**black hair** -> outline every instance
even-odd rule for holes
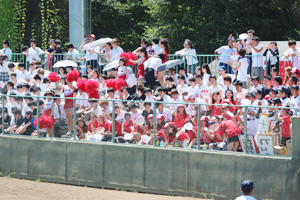
[[[37,43],[36,39],[32,38],[30,40],[30,44],[32,42],[36,44],[37,44]]]
[[[11,76],[15,76],[16,77],[17,76],[16,73],[11,73],[10,77]]]
[[[1,43],[7,44],[9,47],[9,41],[7,40],[3,40],[3,42]]]
[[[100,74],[100,76],[98,76],[106,80],[107,78],[108,77],[104,74]]]
[[[66,45],[67,49],[72,48],[74,48],[73,44],[71,43],[69,43]]]
[[[152,90],[149,88],[145,88],[145,94],[147,92],[151,92],[152,94]]]
[[[240,49],[238,52],[241,57],[242,55],[242,57],[246,55],[246,50],[244,49]]]
[[[123,58],[118,59],[124,63],[124,66],[126,66],[126,60]]]
[[[41,77],[37,74],[32,78],[35,80],[41,80]]]
[[[178,75],[178,79],[181,79],[185,81],[185,76],[180,74]]]
[[[194,76],[190,78],[189,77],[189,82],[196,82],[196,78]]]
[[[19,84],[17,85],[17,89],[19,89],[23,87],[21,86],[23,85]]]
[[[288,42],[288,46],[295,45],[296,45],[296,41],[292,39],[293,40],[289,40]]]
[[[257,76],[253,76],[251,79],[251,81],[255,80],[259,81],[259,77]]]
[[[277,42],[273,41],[269,44],[274,44],[277,48]]]
[[[229,76],[225,76],[224,79],[224,81],[228,81],[228,82],[232,83],[232,78]]]
[[[173,78],[174,77],[172,77],[168,75],[167,75],[165,79],[165,81],[168,81],[173,82],[174,81]]]
[[[19,62],[18,67],[25,67],[25,64],[24,63],[20,63]]]
[[[254,35],[255,33],[256,32],[252,29],[251,29],[247,31],[248,34],[251,33]]]
[[[142,38],[140,42],[144,42],[146,45],[147,47],[148,45],[148,41],[144,38]]]
[[[205,68],[207,72],[207,74],[212,74],[210,70],[209,65],[207,63],[203,63],[205,64],[201,65],[201,75],[203,76],[204,75],[202,71],[203,68]]]
[[[59,70],[60,72],[60,69],[63,69],[64,74],[67,74],[66,69],[65,67],[60,67]]]
[[[163,62],[165,59],[164,54],[158,54],[158,56]]]
[[[266,75],[263,77],[269,80],[271,80],[271,77],[268,75]]]
[[[202,75],[196,75],[196,79],[199,78],[203,79]]]
[[[146,101],[143,105],[143,106],[150,105],[151,107],[151,103],[147,102]]]
[[[251,39],[255,41],[260,41],[259,37],[255,36]]]
[[[11,81],[7,82],[7,85],[11,85],[9,86],[14,87],[14,83]]]
[[[166,89],[164,87],[160,87],[159,89],[158,87],[158,92],[162,91],[165,92],[166,92]]]
[[[107,91],[107,93],[112,92],[114,93],[115,92],[113,88],[108,88]]]
[[[20,110],[17,108],[16,108],[12,110],[12,113],[15,114],[20,114],[21,116],[21,110]]]
[[[278,71],[276,67],[273,67],[271,70],[278,73]]]
[[[28,48],[29,50],[29,47],[25,45],[24,44],[21,48],[22,53],[23,52],[27,50]]]
[[[295,82],[296,85],[298,82],[298,78],[296,76],[292,76],[289,78],[291,78],[293,82]]]
[[[13,63],[9,63],[8,66],[8,68],[14,68],[15,67]]]
[[[142,47],[140,50],[141,53],[145,53],[144,54],[147,60],[148,58],[146,47]]]
[[[166,52],[170,53],[169,52],[168,41],[168,39],[164,38],[166,39],[162,39],[161,38],[160,43],[164,45]]]
[[[152,39],[152,43],[153,42],[156,44],[160,43],[159,42],[159,38],[156,37]]]
[[[214,75],[210,75],[209,80],[212,78],[214,78],[216,81],[216,76]]]
[[[274,79],[276,81],[280,84],[278,85],[282,85],[282,78],[279,76],[275,76]]]
[[[227,91],[230,91],[232,94],[231,101],[234,102],[234,98],[233,97],[234,95],[232,90],[228,89],[225,91],[225,98],[227,99],[226,95]]]
[[[128,91],[127,87],[123,86],[121,89],[122,93],[124,91],[122,90],[127,90]]]
[[[237,86],[237,85],[242,86],[244,84],[239,80],[237,80],[234,85]]]

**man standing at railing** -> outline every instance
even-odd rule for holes
[[[226,72],[229,74],[233,74],[232,68],[227,63],[227,61],[232,62],[232,60],[230,56],[233,53],[237,50],[232,47],[237,45],[231,43],[235,42],[235,38],[230,36],[228,39],[228,45],[223,46],[219,48],[214,51],[214,54],[219,55],[220,55],[219,59],[217,56],[217,58],[219,61],[219,69],[222,69],[221,66],[224,66],[226,68]]]
[[[247,49],[247,53],[251,53],[252,52],[252,70],[251,76],[258,76],[260,81],[263,79],[263,47],[260,43],[260,39],[256,36],[254,36],[253,39],[248,43],[250,44],[252,48],[248,50]]]
[[[288,42],[288,46],[291,48],[283,54],[286,59],[288,59],[291,55],[292,59],[292,62],[293,68],[298,68],[299,70],[299,63],[298,65],[299,60],[298,58],[299,50],[300,49],[296,48],[296,41],[294,40],[289,40]]]
[[[50,57],[47,58],[48,67],[50,69],[53,65],[56,62],[61,60],[61,55],[63,52],[62,51],[60,47],[58,46],[57,45],[55,40],[53,39],[51,39],[50,42],[50,48],[46,50],[46,55],[47,53]],[[53,57],[53,54],[60,54],[60,55],[54,55]]]
[[[89,68],[87,67],[92,66],[93,69],[97,69],[98,67],[98,55],[93,51],[98,47],[90,47],[90,44],[96,40],[96,36],[93,34],[89,34],[87,39],[86,37],[83,42],[79,48],[80,50],[85,51],[86,51],[86,68]]]

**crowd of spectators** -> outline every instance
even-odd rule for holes
[[[150,43],[145,39],[141,40],[140,46],[132,52],[137,58],[129,58],[124,54],[118,39],[114,39],[103,46],[94,46],[90,45],[96,40],[96,36],[92,34],[85,38],[79,50],[85,51],[85,57],[81,58],[77,49],[71,44],[66,45],[68,52],[64,54],[60,46],[60,41],[50,39],[50,47],[46,51],[39,48],[35,39],[30,39],[30,47],[22,45],[21,50],[26,58],[22,62],[16,63],[12,62],[12,52],[9,48],[9,41],[3,40],[3,48],[0,52],[0,89],[2,94],[11,95],[4,97],[4,105],[0,105],[5,113],[0,120],[6,134],[33,135],[38,135],[36,120],[38,116],[51,118],[50,125],[40,126],[40,136],[73,138],[74,133],[77,140],[111,141],[114,121],[115,141],[121,143],[132,143],[149,145],[153,144],[154,135],[152,131],[156,130],[155,138],[158,145],[193,148],[197,146],[198,120],[200,124],[200,147],[218,150],[238,151],[240,147],[239,135],[245,132],[244,121],[247,120],[247,134],[255,137],[258,132],[259,119],[262,114],[268,115],[270,121],[275,121],[274,126],[270,126],[270,131],[280,135],[282,145],[291,138],[291,116],[296,113],[293,108],[299,108],[299,86],[298,51],[295,40],[289,41],[290,50],[283,55],[286,57],[293,56],[293,65],[285,69],[284,80],[279,75],[279,53],[276,42],[272,42],[265,47],[261,45],[258,37],[254,35],[254,31],[249,29],[247,40],[236,39],[230,35],[227,44],[215,50],[219,60],[218,76],[213,75],[208,63],[199,63],[195,48],[190,40],[184,40],[183,49],[175,52],[188,65],[168,68],[168,58],[169,50],[168,39],[162,39],[154,38]],[[48,77],[52,70],[51,65],[63,59],[68,59],[78,63],[83,58],[87,64],[84,71],[79,67],[60,67],[58,71],[59,81],[50,81]],[[79,80],[94,80],[97,84],[97,98],[92,100],[88,90],[84,90],[77,86],[78,80],[69,79],[67,75],[76,71],[79,75]],[[106,64],[119,59],[119,66],[105,70]],[[73,101],[64,97],[77,97],[76,107],[73,107]],[[262,59],[264,55],[268,63],[264,72]],[[238,59],[234,61],[230,55],[238,52]],[[111,100],[127,100],[115,102],[115,113],[113,114],[113,104]],[[135,75],[131,65],[137,65],[137,73]],[[237,105],[250,105],[247,110]],[[58,133],[63,127],[67,131],[63,134]],[[46,61],[41,60],[42,53],[47,57]],[[73,123],[76,117],[76,130],[73,130]],[[269,108],[270,106],[283,107],[285,108]],[[73,116],[73,109],[76,109],[76,116]],[[40,96],[38,102],[36,96]]]

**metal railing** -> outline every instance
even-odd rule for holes
[[[254,133],[247,129],[254,128],[247,125],[248,121],[250,117],[248,113],[248,109],[278,109],[276,110],[286,109],[286,107],[263,106],[245,105],[246,106],[238,105],[225,105],[231,107],[241,108],[244,113],[239,116],[244,120],[239,125],[244,127],[243,134],[240,134],[240,141],[248,141],[242,143],[242,148],[244,153],[251,153],[255,154],[260,151],[258,148],[263,148],[264,155],[274,155],[275,148],[273,149],[275,145],[269,146],[268,145],[267,139],[263,136],[262,140],[267,142],[267,144],[260,144],[264,146],[261,146],[257,143],[256,146],[254,141],[258,139],[248,135],[256,135],[256,132]],[[76,101],[79,100],[96,101],[98,105],[98,103],[102,101],[107,101],[111,104],[112,112],[111,142],[116,144],[115,123],[115,112],[116,104],[135,103],[146,103],[143,101],[136,101],[118,100],[96,99],[74,98],[67,98],[43,96],[31,96],[36,99],[37,119],[39,119],[40,115],[40,107],[39,107],[41,99],[71,99],[73,102],[73,140],[77,140],[76,132],[76,122],[77,118],[76,109]],[[196,135],[197,143],[196,148],[198,150],[206,148],[200,145],[200,138],[203,138],[203,134],[200,130],[205,127],[201,125],[199,113],[204,109],[201,108],[208,107],[215,107],[222,110],[223,104],[209,104],[203,103],[199,104],[182,102],[182,103],[165,102],[149,101],[153,106],[153,117],[156,119],[158,111],[157,108],[157,104],[165,104],[174,105],[183,104],[186,106],[194,106],[195,111],[196,113],[194,117],[197,123],[197,131]],[[8,95],[2,94],[2,134],[6,133],[5,132],[4,123],[4,108],[5,98],[10,97],[24,97],[26,96],[12,95]],[[153,146],[157,146],[157,138],[158,134],[156,129],[157,125],[157,121],[155,120],[153,122],[153,141]],[[262,124],[262,126],[267,126],[261,129],[266,131],[264,136],[271,136],[269,133],[269,124]],[[275,137],[277,137],[273,143],[280,144],[279,139],[280,141],[281,136],[280,129]],[[296,116],[299,115],[299,108],[290,108],[291,112]],[[36,137],[40,138],[39,120],[37,120],[37,135]],[[272,152],[268,152],[271,148]],[[164,139],[167,140],[167,138]],[[255,150],[252,149],[255,148]]]
[[[208,54],[188,55],[180,56],[182,55],[168,54],[168,60],[179,59],[183,59],[186,61],[181,65],[187,70],[187,63],[185,58],[191,56],[195,57],[198,61],[197,66],[201,66],[205,63],[209,64],[209,66],[213,75],[219,76],[218,67],[219,69],[219,60],[216,58],[223,57],[230,59],[230,55],[212,55]],[[43,54],[39,55],[41,63],[42,63],[45,69],[52,71],[56,71],[58,70],[51,67],[57,62],[57,57],[60,60],[72,60],[82,67],[82,72],[84,73],[86,69],[84,68],[86,64],[86,54],[78,54],[76,59],[69,59],[72,57],[66,53],[64,54],[53,54],[53,61],[48,60],[50,59],[49,55]],[[281,55],[278,56],[279,62],[279,74],[283,79],[286,66],[295,67],[300,67],[298,56],[290,56],[287,58]],[[27,70],[29,67],[29,63],[25,61],[26,57],[23,53],[12,53],[10,61],[16,63],[21,62],[25,63]],[[252,59],[256,57],[261,66],[265,68],[268,64],[266,60],[266,56],[257,56],[247,55],[245,56]],[[98,61],[101,65],[105,65],[107,63],[102,55],[98,54]],[[136,66],[132,66],[134,72],[137,76],[137,64]],[[191,63],[193,67],[192,71],[194,72],[195,68],[194,63]],[[178,68],[176,68],[176,69],[178,73]],[[193,62],[193,58],[192,61]]]

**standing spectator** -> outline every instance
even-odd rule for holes
[[[198,62],[196,55],[196,50],[195,50],[193,45],[191,41],[187,39],[186,39],[183,46],[184,46],[184,49],[181,50],[176,52],[176,53],[174,54],[183,56],[184,57],[182,58],[187,60],[187,69],[188,73],[195,74],[195,70],[197,66]]]
[[[231,68],[227,63],[227,61],[232,62],[232,60],[230,56],[232,53],[236,52],[236,49],[233,49],[233,45],[231,44],[235,41],[234,37],[229,37],[228,40],[228,45],[223,46],[219,48],[214,51],[214,54],[219,55],[220,55],[219,59],[217,56],[217,58],[219,61],[219,67],[221,66],[225,66],[227,74],[233,74],[233,72]]]
[[[21,47],[21,52],[25,55],[26,59],[26,60],[24,59],[25,64],[26,62],[26,66],[29,66],[30,63],[37,61],[41,60],[40,59],[39,55],[33,50],[29,50],[31,49],[27,46],[25,45]]]
[[[38,60],[39,62],[41,60],[39,56],[41,54],[45,52],[41,49],[42,48],[37,47],[37,43],[36,39],[32,38],[31,40],[30,38],[30,45],[31,47],[29,49],[29,53],[30,53],[36,56],[34,56],[35,60],[36,58],[37,60],[34,61],[37,61]]]
[[[96,47],[92,47],[90,46],[92,42],[94,42],[96,40],[96,36],[93,34],[89,34],[87,39],[86,37],[83,42],[79,48],[79,50],[86,51],[86,67],[88,70],[88,67],[92,67],[92,69],[97,69],[98,67],[98,56],[95,52]],[[103,71],[101,70],[100,70],[101,72]]]
[[[253,187],[254,189],[253,182],[250,180],[244,180],[241,185],[241,192],[244,194],[241,196],[236,198],[235,200],[257,200],[251,196],[253,192]]]
[[[233,69],[237,71],[238,69],[237,80],[238,80],[242,82],[243,86],[243,88],[247,89],[247,72],[249,65],[249,59],[245,57],[246,51],[244,49],[240,49],[238,53],[239,53],[240,57],[241,57],[237,65],[238,66],[233,67],[231,63],[232,62],[227,62]]]
[[[7,40],[3,40],[2,45],[3,49],[0,50],[0,54],[1,53],[7,56],[9,62],[11,59],[12,55],[12,51],[9,47],[9,41]]]
[[[277,47],[277,43],[276,42],[267,43],[269,44],[265,47],[266,49],[264,53],[263,56],[266,56],[266,60],[268,63],[266,71],[267,75],[270,75],[271,71],[271,68],[276,67],[277,70],[279,70],[279,52]]]
[[[252,52],[252,71],[251,75],[254,76],[258,76],[260,81],[261,79],[262,81],[263,71],[263,47],[260,43],[260,39],[256,36],[255,36],[250,43],[250,44],[252,47],[250,51]]]
[[[52,62],[52,66],[55,62],[62,60],[63,59],[61,53],[62,55],[63,53],[60,47],[58,46],[57,45],[56,41],[53,39],[51,39],[50,42],[50,48],[46,50],[46,54],[48,54],[49,55]],[[54,54],[59,54],[61,55],[54,55],[54,59],[52,56]]]
[[[154,55],[158,55],[162,49],[160,48],[158,44],[159,44],[159,38],[153,38],[152,41],[152,50],[154,51]]]
[[[9,77],[8,73],[9,71],[8,67],[8,63],[5,59],[6,56],[2,55],[0,55],[0,81],[4,82],[4,83],[8,81],[9,81]]]
[[[138,64],[138,85],[139,85],[143,86],[143,82],[145,79],[144,74],[145,76],[145,72],[144,63],[148,58],[148,56],[147,51],[145,47],[140,48],[136,49],[133,53],[134,53],[140,56],[140,59],[139,59],[135,61],[134,61],[130,59],[129,61],[135,64]]]
[[[292,59],[293,68],[298,68],[299,70],[298,62],[298,58],[299,50],[300,49],[296,48],[296,41],[294,40],[289,40],[288,42],[288,46],[291,48],[283,54],[286,59],[288,59],[291,55]]]
[[[66,59],[68,59],[76,62],[77,64],[77,62],[80,58],[79,59],[79,54],[78,50],[74,47],[72,43],[68,43],[66,46],[68,51],[66,57]]]
[[[111,42],[112,47],[111,52],[112,50],[112,55],[111,59],[112,61],[117,60],[120,58],[120,54],[124,51],[123,50],[120,46],[119,40],[116,38],[114,38]]]

